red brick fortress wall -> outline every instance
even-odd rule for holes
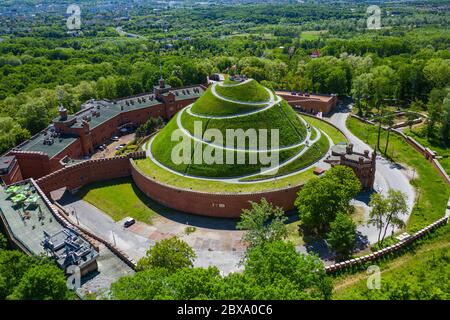
[[[131,175],[130,166],[130,157],[138,158],[145,157],[145,152],[136,152],[126,156],[84,161],[77,164],[66,167],[41,178],[36,181],[44,193],[48,194],[52,191],[65,187],[70,191],[74,191],[87,184],[94,182],[108,180],[117,178],[126,177]]]
[[[301,186],[291,187],[287,188],[254,193],[213,193],[201,192],[178,188],[161,183],[145,175],[137,168],[131,159],[131,175],[138,188],[149,197],[163,205],[173,209],[189,213],[206,216],[232,218],[238,218],[243,210],[251,207],[249,201],[259,202],[261,198],[265,198],[276,206],[280,207],[287,211],[294,209],[294,202]]]

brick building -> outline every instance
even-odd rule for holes
[[[135,128],[144,123],[151,117],[161,117],[167,120],[173,117],[178,111],[197,100],[208,87],[201,85],[188,86],[180,88],[172,88],[161,79],[152,92],[115,100],[91,100],[84,104],[81,110],[70,116],[64,107],[59,107],[59,116],[45,129],[28,140],[9,151],[0,158],[0,177],[5,184],[7,184],[29,178],[40,178],[88,156],[92,155],[97,147],[105,143],[112,137],[119,134],[123,128]]]
[[[376,165],[376,152],[373,152],[370,156],[368,150],[366,150],[362,153],[355,152],[353,149],[353,144],[338,144],[331,147],[331,155],[327,157],[325,161],[331,164],[332,166],[337,165],[342,165],[347,166],[352,168],[359,179],[363,190],[369,190],[373,189],[375,177]]]
[[[330,113],[336,106],[337,102],[337,98],[336,95],[326,95],[297,92],[280,91],[276,91],[276,94],[287,101],[293,108],[306,112],[315,114],[321,112],[324,114]]]

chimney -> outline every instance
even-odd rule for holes
[[[160,88],[165,88],[165,80],[161,77],[159,81],[159,84]]]
[[[60,107],[58,111],[60,116],[60,120],[63,121],[67,120],[68,114],[67,109],[61,106]]]

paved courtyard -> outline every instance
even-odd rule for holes
[[[109,216],[94,206],[69,193],[53,192],[51,196],[70,213],[69,217],[74,224],[79,224],[126,252],[135,262],[145,255],[146,251],[158,241],[173,236],[177,236],[193,247],[197,255],[194,265],[204,267],[215,265],[225,274],[240,270],[238,264],[246,247],[240,242],[243,232],[235,229],[236,220],[201,217],[185,214],[178,214],[153,217],[152,226],[138,221],[129,228],[123,228],[124,219],[116,222]],[[189,233],[185,231],[188,226],[194,227],[196,231]]]

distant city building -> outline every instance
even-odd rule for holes
[[[316,58],[320,57],[320,52],[319,50],[315,50],[311,53],[310,57],[312,58]]]

